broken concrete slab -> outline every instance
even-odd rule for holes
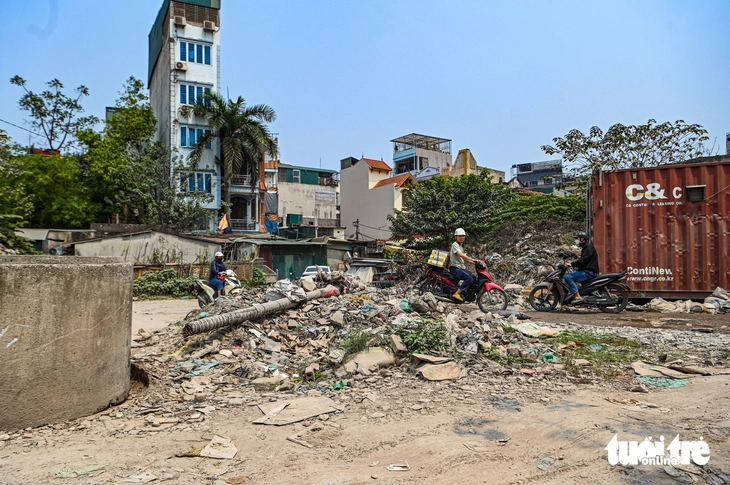
[[[217,435],[215,435],[211,440],[209,444],[204,447],[200,454],[201,457],[207,457],[221,459],[230,459],[234,458],[238,450],[229,438]]]
[[[277,426],[295,423],[324,414],[335,412],[341,412],[342,408],[329,398],[322,396],[316,397],[307,397],[296,399],[289,401],[281,401],[259,404],[258,407],[266,415],[253,421],[254,424],[278,425]]]
[[[424,379],[432,381],[449,380],[458,379],[461,375],[461,371],[456,363],[452,361],[440,364],[426,364],[417,369],[417,373],[421,374]]]
[[[379,367],[385,367],[395,365],[395,360],[393,354],[388,350],[378,347],[371,347],[368,351],[359,353],[344,364],[345,370],[349,373],[353,373],[357,372],[369,374],[369,369],[374,366]]]

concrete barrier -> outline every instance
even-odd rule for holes
[[[127,398],[130,387],[130,346],[132,311],[132,265],[119,258],[99,258],[40,256],[0,256],[0,431],[44,425],[90,415]]]

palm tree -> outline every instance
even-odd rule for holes
[[[195,115],[206,119],[210,129],[197,140],[190,157],[191,161],[199,163],[205,148],[218,138],[220,145],[220,154],[216,158],[216,163],[220,164],[223,178],[223,196],[225,211],[230,222],[230,184],[234,175],[241,173],[242,167],[254,183],[259,178],[259,163],[264,152],[268,152],[273,159],[277,156],[277,144],[266,125],[276,120],[275,110],[266,104],[246,106],[245,100],[240,96],[234,101],[211,92],[202,99],[198,99],[194,105],[186,105],[180,110],[183,116]]]

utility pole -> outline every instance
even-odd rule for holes
[[[359,218],[352,224],[355,226],[356,230],[355,239],[358,240],[359,240]]]

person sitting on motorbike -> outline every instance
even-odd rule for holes
[[[459,287],[452,297],[456,300],[462,302],[464,301],[461,292],[467,289],[474,282],[474,276],[465,269],[465,262],[472,264],[476,261],[465,254],[462,245],[466,237],[465,231],[461,228],[457,228],[454,234],[456,241],[453,242],[450,253],[449,272],[455,277],[461,281]]]
[[[595,277],[600,273],[597,253],[594,247],[588,239],[588,235],[584,232],[580,232],[575,235],[576,241],[581,248],[581,257],[572,263],[566,263],[565,267],[573,267],[577,270],[566,275],[564,279],[568,286],[570,293],[565,300],[569,301],[572,297],[574,302],[578,303],[582,301],[576,283],[586,281]]]
[[[209,283],[215,290],[214,299],[219,297],[222,293],[224,288],[224,282],[220,280],[218,275],[223,272],[227,270],[227,268],[223,262],[223,256],[224,256],[222,252],[217,252],[213,260],[212,260],[209,278]]]

